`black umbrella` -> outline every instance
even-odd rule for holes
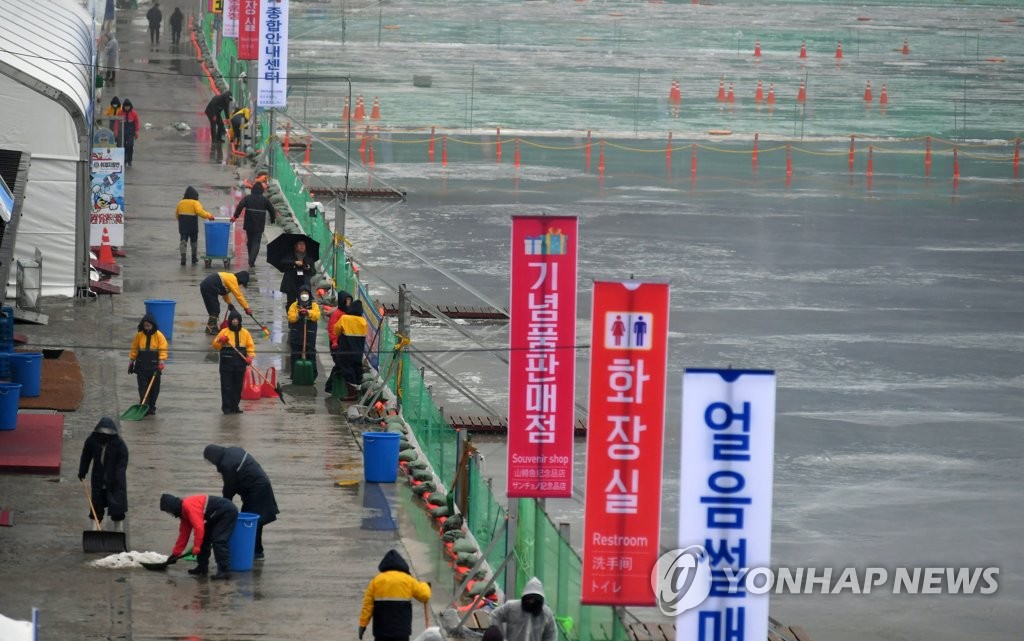
[[[289,233],[283,233],[267,244],[266,260],[282,272],[286,272],[294,262],[294,246],[297,241],[304,241],[306,245],[305,259],[310,265],[320,259],[320,244],[305,234]]]

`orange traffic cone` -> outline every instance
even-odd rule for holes
[[[735,96],[733,83],[730,83],[727,96],[727,102],[731,104],[735,102]]]
[[[350,118],[350,107],[348,98],[346,97],[344,101],[344,105],[342,113],[342,121],[347,122]]]
[[[837,45],[835,56],[836,59],[843,59],[842,45],[840,41]]]
[[[428,157],[430,162],[433,162],[435,158],[435,127],[432,125],[430,137],[428,145]]]
[[[887,86],[884,82],[881,91],[879,104],[884,105],[888,104]]]
[[[905,55],[909,55],[910,51],[908,40],[905,38],[903,42],[902,49],[902,54]]]
[[[673,80],[671,86],[669,94],[669,104],[676,106],[681,104],[681,91],[680,84],[678,80]]]
[[[285,135],[284,140],[282,146],[286,155],[290,152],[290,122],[286,122],[285,127]]]
[[[807,58],[807,53],[806,42],[802,41],[800,49],[799,58],[803,59]]]
[[[313,142],[312,136],[310,135],[307,140],[303,162],[303,165],[309,166],[310,162],[311,154],[311,150]]]
[[[761,56],[761,48],[759,40],[755,42],[754,57],[756,58],[760,58]]]
[[[806,100],[806,95],[805,82],[801,81],[797,96],[797,103],[804,103]]]
[[[866,87],[864,93],[864,101],[867,103],[871,103],[873,98],[872,93],[871,85],[871,81],[867,79]]]
[[[381,118],[380,113],[380,106],[378,97],[374,97],[374,99],[370,118],[373,119],[378,120]]]
[[[357,121],[362,121],[365,117],[365,113],[364,100],[362,95],[358,95],[356,99],[356,103],[355,110],[353,115],[353,119]]]
[[[755,101],[760,105],[764,100],[763,85],[762,80],[758,80],[757,87],[755,95]]]
[[[97,259],[99,263],[108,264],[116,264],[116,262],[110,245],[110,241],[108,233],[108,228],[104,226],[102,233],[98,257]]]
[[[772,82],[770,82],[769,87],[767,99],[767,105],[775,105],[775,97],[774,86]]]
[[[720,82],[717,95],[717,102],[724,102],[725,98],[724,79],[721,79]]]

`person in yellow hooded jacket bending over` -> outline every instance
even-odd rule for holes
[[[212,343],[213,349],[219,350],[219,369],[221,382],[222,414],[239,414],[243,412],[239,407],[246,368],[253,362],[255,354],[255,344],[249,331],[242,327],[242,317],[237,311],[231,310],[228,315],[228,326],[221,330]]]
[[[236,273],[220,272],[208,275],[199,285],[204,304],[209,315],[206,332],[211,335],[217,334],[220,311],[219,297],[222,297],[229,307],[229,312],[234,310],[231,304],[231,296],[232,294],[248,315],[252,316],[252,310],[242,293],[240,287],[247,287],[250,278],[248,271],[241,271]]]
[[[198,218],[201,217],[208,220],[214,220],[214,215],[206,211],[198,199],[199,197],[197,190],[190,185],[185,191],[182,199],[178,204],[175,212],[180,238],[179,248],[180,252],[180,263],[183,267],[186,263],[186,252],[189,242],[191,242],[191,262],[194,266],[198,261],[197,250],[198,228]]]
[[[249,122],[251,118],[251,110],[247,107],[243,107],[232,113],[230,120],[231,141],[235,147],[241,149],[241,134],[242,130]]]

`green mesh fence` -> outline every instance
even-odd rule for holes
[[[342,240],[322,216],[311,216],[305,204],[311,199],[301,177],[277,141],[272,140],[268,114],[261,113],[259,123],[259,141],[269,146],[271,169],[300,227],[321,246],[321,264],[337,289],[348,291],[362,301],[371,330],[368,348],[368,357],[400,399],[404,418],[410,425],[427,459],[448,491],[455,478],[458,434],[448,425],[411,353],[398,347],[402,341],[383,319],[368,291],[359,281],[350,264],[344,257]],[[514,560],[517,564],[517,595],[531,576],[536,576],[546,585],[547,601],[556,614],[561,638],[570,641],[622,641],[627,632],[610,607],[582,606],[579,602],[582,560],[534,499],[521,499]],[[494,571],[501,565],[507,553],[506,511],[475,463],[470,461],[467,525],[484,551],[497,538],[486,560]],[[238,61],[234,39],[222,39],[216,63],[237,98],[248,101],[247,87],[237,79],[247,63]],[[201,25],[207,44],[213,43],[213,16],[207,13]],[[504,586],[503,572],[497,576],[497,586]]]

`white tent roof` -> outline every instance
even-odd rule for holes
[[[74,0],[0,0],[0,113],[0,147],[31,153],[31,164],[15,247],[15,259],[31,260],[37,246],[44,256],[42,295],[74,296],[77,286],[88,286],[89,164],[94,79],[93,60],[93,18]]]
[[[90,17],[80,5],[70,0],[0,0],[0,71],[63,105],[73,118],[87,124],[91,119],[94,78],[92,68],[93,35]]]

